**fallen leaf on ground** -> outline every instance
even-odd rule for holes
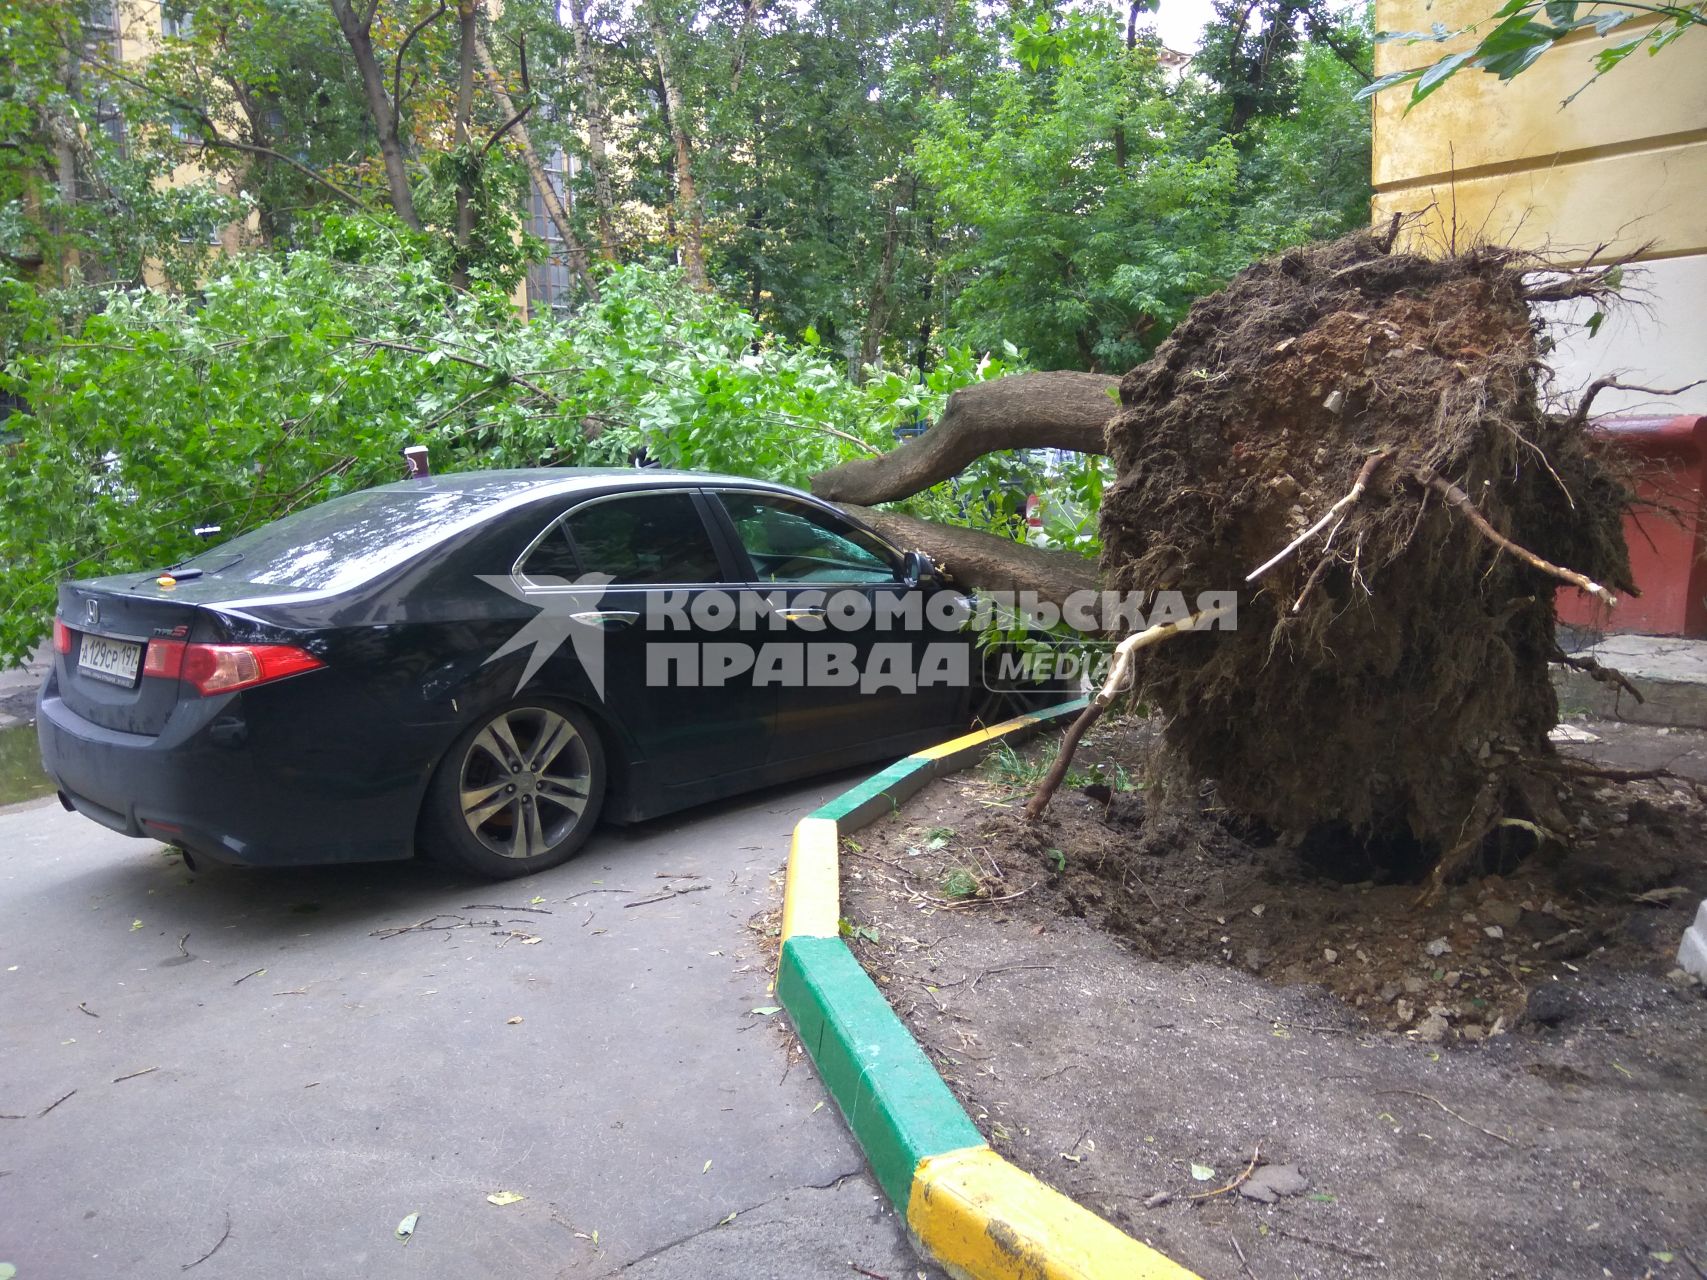
[[[395,1235],[400,1239],[407,1239],[414,1233],[419,1217],[419,1213],[411,1213],[400,1221],[395,1230]]]
[[[131,928],[132,931],[140,930],[143,926],[143,922],[139,919],[134,919]]]
[[[1210,1181],[1216,1174],[1212,1167],[1194,1163],[1190,1167],[1191,1177],[1198,1181]]]
[[[525,1195],[509,1190],[501,1190],[486,1196],[487,1202],[500,1207],[516,1203],[525,1199]]]
[[[517,1025],[523,1023],[523,1018],[520,1016],[514,1016],[506,1020],[508,1025]]]
[[[709,1172],[711,1170],[713,1162],[710,1160],[706,1160],[702,1169],[702,1175]]]
[[[761,1006],[753,1008],[750,1012],[755,1015],[764,1016],[768,1017],[781,1010],[779,1006]]]
[[[727,1225],[734,1222],[738,1215],[738,1211],[730,1213],[727,1217],[719,1221],[718,1226]]]

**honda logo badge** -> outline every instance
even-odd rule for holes
[[[100,608],[98,600],[91,598],[85,600],[84,615],[85,623],[90,626],[98,625],[100,621]]]

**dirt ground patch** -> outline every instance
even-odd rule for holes
[[[1707,888],[1703,810],[1689,788],[1668,782],[1580,783],[1566,807],[1578,823],[1576,852],[1549,863],[1536,858],[1453,887],[1435,907],[1417,908],[1417,885],[1373,883],[1323,850],[1297,849],[1149,796],[1116,767],[1154,734],[1149,723],[1126,721],[1096,730],[1081,750],[1075,779],[1034,834],[1015,820],[1025,787],[1053,738],[933,785],[894,816],[844,840],[843,902],[850,942],[997,1150],[1207,1277],[1474,1276],[1502,1277],[1697,1276],[1707,1257],[1707,1005],[1698,987],[1669,976],[1679,935]],[[1629,768],[1659,764],[1707,777],[1707,734],[1578,723],[1598,740],[1568,748]],[[1266,1205],[1230,1189],[1254,1160],[1301,1173],[1304,1189]]]

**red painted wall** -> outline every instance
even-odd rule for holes
[[[1616,446],[1633,466],[1638,505],[1625,519],[1625,534],[1639,597],[1625,597],[1611,610],[1575,588],[1562,588],[1556,602],[1560,621],[1610,632],[1707,638],[1707,561],[1702,560],[1707,524],[1707,416],[1685,415],[1672,417],[1610,418],[1595,422],[1592,432]]]

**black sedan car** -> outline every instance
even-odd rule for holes
[[[192,857],[262,866],[402,859],[421,849],[489,877],[510,878],[558,864],[578,850],[600,816],[626,822],[816,772],[904,753],[968,725],[987,699],[962,597],[947,589],[922,555],[902,552],[832,507],[783,486],[698,473],[588,469],[476,472],[413,480],[347,495],[240,536],[169,569],[62,584],[54,623],[55,663],[41,693],[38,721],[42,759],[66,806],[122,833],[178,844]]]

